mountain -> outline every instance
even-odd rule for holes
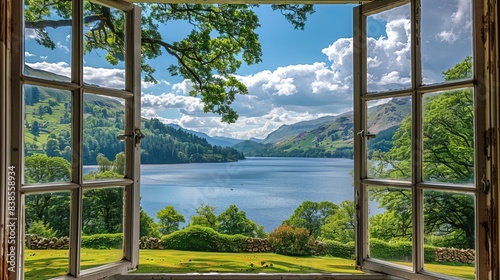
[[[242,140],[226,137],[212,137],[204,133],[186,129],[176,124],[167,124],[167,125],[176,129],[180,129],[188,133],[190,133],[202,138],[206,139],[208,143],[214,146],[229,147],[231,147],[236,144],[242,141]]]
[[[304,121],[289,125],[284,125],[279,128],[271,133],[266,137],[262,143],[266,144],[279,142],[291,136],[296,136],[302,132],[312,129],[320,125],[328,123],[335,120],[336,116],[326,116],[314,120]]]
[[[352,158],[353,154],[353,139],[354,135],[353,126],[353,112],[348,112],[337,116],[319,119],[315,121],[303,122],[295,124],[281,127],[276,131],[271,133],[266,140],[272,139],[276,142],[265,141],[261,144],[251,141],[244,141],[233,147],[247,156],[285,156],[294,157],[298,156],[303,157],[343,157]],[[370,133],[377,134],[377,137],[370,139],[368,143],[369,147],[377,147],[377,149],[388,150],[392,145],[392,136],[401,123],[404,118],[411,113],[411,98],[393,98],[389,102],[373,107],[368,110],[367,126]]]

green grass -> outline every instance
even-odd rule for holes
[[[184,273],[195,272],[246,273],[317,273],[321,272],[354,274],[363,272],[354,269],[354,261],[335,257],[295,257],[279,255],[271,253],[221,253],[168,250],[140,250],[140,268],[133,273]],[[65,275],[68,267],[68,250],[25,250],[25,279],[45,279]],[[121,255],[121,250],[115,249],[106,250],[82,249],[81,258],[82,270],[119,260]],[[474,279],[474,267],[469,265],[453,264],[424,264],[427,270],[455,277],[467,279]]]
[[[135,273],[177,273],[200,272],[211,272],[258,273],[316,273],[320,272],[341,273],[362,273],[354,268],[354,260],[350,260],[333,257],[296,257],[286,256],[270,253],[221,253],[166,250],[140,250],[140,263],[139,268]]]

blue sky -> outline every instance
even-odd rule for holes
[[[161,82],[157,85],[142,83],[142,116],[147,117],[157,117],[166,123],[174,123],[189,129],[204,132],[212,136],[225,136],[241,139],[262,138],[282,125],[345,112],[352,109],[352,11],[353,5],[315,5],[316,13],[310,15],[304,31],[293,29],[283,16],[264,5],[257,12],[260,18],[261,26],[258,31],[263,53],[263,62],[256,65],[242,66],[237,76],[249,89],[249,95],[239,96],[233,104],[241,117],[235,124],[220,123],[220,116],[203,113],[202,104],[199,98],[189,96],[190,82],[169,76],[164,69],[169,60],[166,56],[151,63],[160,72],[155,77]],[[442,82],[441,73],[471,54],[471,0],[422,0],[422,27],[424,83]],[[411,54],[410,41],[409,6],[404,6],[369,18],[368,61],[368,82],[370,90],[377,91],[396,87],[401,88],[408,87],[411,81],[410,60]],[[32,67],[69,75],[68,28],[48,31],[55,35],[56,51],[51,51],[37,45],[33,39],[37,36],[32,30],[26,29],[26,63]],[[90,83],[116,87],[123,86],[123,69],[113,69],[103,58],[103,54],[93,53],[85,57],[85,79]],[[166,33],[169,36],[182,36],[182,32]]]

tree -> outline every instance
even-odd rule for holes
[[[115,160],[113,162],[113,171],[119,174],[124,175],[125,161],[125,155],[122,151],[115,156]]]
[[[443,182],[461,184],[474,182],[474,138],[473,95],[470,89],[460,89],[428,94],[424,95],[423,122],[423,176],[425,181]],[[424,196],[424,230],[427,236],[440,236],[448,240],[444,242],[449,246],[465,248],[475,248],[474,227],[474,199],[469,195],[438,191],[425,191]],[[393,147],[386,153],[377,153],[375,162],[382,166],[377,169],[381,178],[408,178],[411,174],[411,119],[407,116],[395,133],[393,139]],[[394,225],[405,232],[393,232],[394,237],[402,234],[408,238],[411,233],[406,230],[412,226],[410,222],[411,200],[401,189],[389,188],[373,189],[371,197],[387,210],[387,214],[398,220]],[[463,61],[443,73],[445,81],[469,77],[472,70],[472,57],[466,57]],[[377,217],[377,221],[388,220],[388,217]],[[382,230],[388,231],[386,225]],[[388,237],[388,232],[383,234]]]
[[[222,233],[234,235],[235,234],[240,234],[251,237],[260,237],[262,238],[266,236],[263,230],[263,226],[258,225],[253,221],[247,218],[245,212],[238,209],[236,205],[231,204],[226,210],[218,215],[217,219],[219,222],[218,231]]]
[[[325,219],[325,224],[321,227],[320,231],[320,235],[321,239],[332,240],[341,241],[339,242],[346,243],[354,240],[355,236],[354,228],[355,228],[354,216],[355,214],[354,201],[350,200],[345,200],[340,203],[339,208],[334,214],[330,216]]]
[[[326,223],[326,219],[331,216],[337,211],[339,207],[333,203],[326,201],[319,202],[305,201],[297,207],[291,217],[281,223],[284,225],[291,225],[300,228],[306,228],[314,238],[317,238],[320,234],[322,226]]]
[[[113,164],[104,154],[100,153],[99,153],[96,158],[96,159],[98,166],[98,171],[102,173],[103,172],[112,170]]]
[[[215,207],[208,205],[201,204],[196,210],[197,216],[191,216],[191,223],[188,225],[198,225],[206,227],[210,227],[216,231],[219,224],[217,217],[214,212],[215,211]]]
[[[140,237],[160,237],[159,226],[141,207],[140,212]]]
[[[32,234],[36,235],[40,237],[50,238],[59,236],[58,235],[57,230],[53,230],[50,226],[49,224],[46,224],[42,221],[36,221],[32,223],[28,226],[27,232],[28,234]]]
[[[63,181],[69,181],[70,177],[70,163],[63,158],[59,157],[49,157],[46,155],[40,154],[36,154],[25,158],[25,181],[29,183],[43,183]]]
[[[40,132],[39,125],[38,121],[33,121],[32,125],[31,126],[30,132],[35,136],[39,136],[39,130]]]
[[[82,219],[83,227],[82,231],[86,234],[119,233],[123,232],[123,188],[104,188],[100,189],[95,189],[85,190],[83,194],[83,215]]]
[[[165,208],[164,208],[158,212],[156,216],[159,220],[159,224],[160,228],[159,229],[160,233],[164,235],[169,234],[175,231],[179,230],[179,223],[181,222],[185,222],[184,216],[176,211],[173,206],[165,206]]]
[[[140,4],[143,10],[142,25],[142,69],[146,82],[157,82],[153,75],[156,70],[147,62],[161,56],[164,51],[176,60],[176,64],[171,65],[166,69],[172,76],[180,76],[190,81],[192,86],[191,96],[199,95],[204,105],[204,111],[217,113],[222,116],[222,121],[230,123],[236,121],[238,114],[230,107],[237,94],[247,94],[247,88],[234,76],[244,61],[248,65],[261,62],[262,51],[256,30],[260,25],[254,10],[259,5],[213,4],[175,4],[158,3],[154,4]],[[95,49],[102,49],[107,52],[105,57],[108,62],[114,65],[124,60],[124,24],[123,13],[115,12],[109,8],[90,2],[85,2],[84,22],[92,27],[84,34],[86,42],[83,50],[87,53]],[[71,25],[71,1],[62,1],[52,0],[47,2],[27,1],[25,5],[25,27],[34,29],[37,35],[35,39],[39,44],[55,50],[56,45],[47,32],[48,27],[55,28]],[[272,9],[280,12],[297,29],[303,29],[308,15],[314,12],[312,5],[272,4]],[[171,21],[184,21],[192,26],[192,30],[185,38],[178,41],[170,42],[162,38],[163,28],[168,28]],[[47,20],[53,13],[57,13],[58,19]]]
[[[57,140],[55,139],[50,139],[47,141],[46,148],[46,155],[50,157],[60,157],[61,155],[61,153],[59,149],[59,144]]]

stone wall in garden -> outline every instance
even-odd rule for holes
[[[57,238],[56,237],[50,238],[39,237],[36,235],[31,235],[29,234],[25,236],[26,238],[26,247],[29,249],[37,250],[38,249],[68,249],[69,247],[69,237],[65,237]]]
[[[243,251],[248,252],[259,252],[263,253],[266,252],[272,252],[272,248],[271,245],[267,239],[255,238],[248,238],[243,246]]]
[[[475,250],[469,249],[444,248],[436,248],[436,261],[439,262],[458,262],[462,263],[469,264],[473,263],[475,260]]]
[[[242,251],[247,252],[254,252],[259,253],[268,252],[272,252],[272,247],[267,239],[255,238],[248,238],[242,246]],[[140,249],[164,249],[164,247],[161,243],[161,239],[153,237],[142,237],[139,244]]]

